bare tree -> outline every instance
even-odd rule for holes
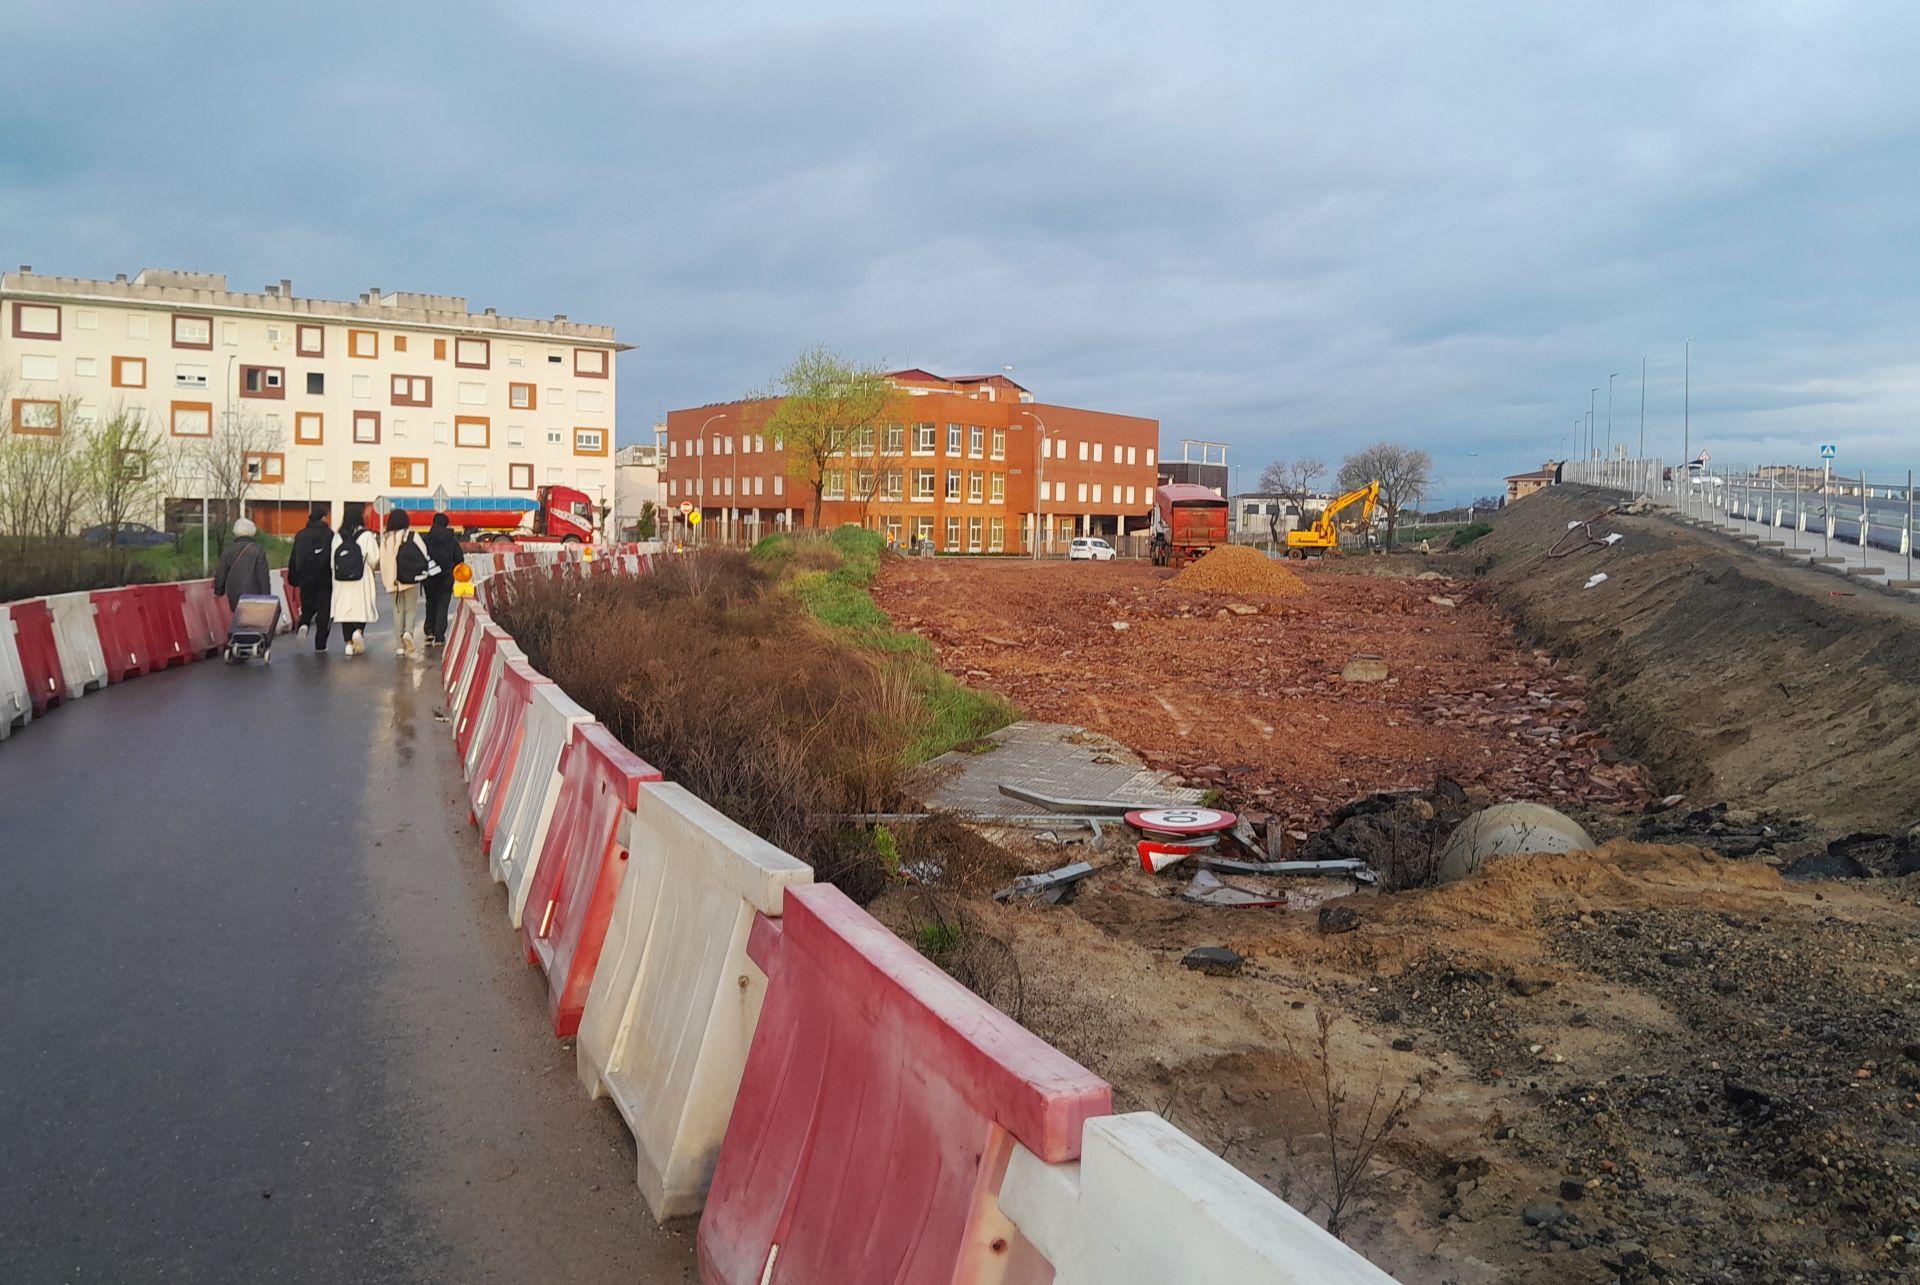
[[[229,413],[213,426],[208,436],[187,440],[182,451],[181,470],[183,480],[219,505],[219,516],[209,534],[218,548],[225,545],[224,526],[245,513],[245,500],[261,479],[261,463],[266,454],[282,449],[282,432],[255,415]]]
[[[1257,484],[1260,491],[1280,496],[1292,504],[1303,528],[1306,524],[1306,506],[1318,481],[1326,472],[1326,465],[1316,457],[1303,456],[1292,460],[1278,459],[1270,463],[1262,470]],[[1279,520],[1281,515],[1275,511],[1269,520],[1271,538],[1277,543],[1282,539]]]
[[[1344,490],[1353,490],[1377,480],[1380,485],[1379,502],[1386,519],[1386,545],[1392,548],[1400,514],[1416,505],[1424,498],[1431,481],[1432,462],[1427,452],[1388,442],[1380,442],[1349,455],[1343,462],[1338,475],[1338,484]]]
[[[906,450],[906,425],[896,422],[868,426],[857,431],[850,452],[852,459],[847,492],[850,499],[858,501],[861,507],[861,522],[865,524],[875,504],[897,504],[904,498]]]
[[[861,430],[874,428],[894,401],[895,391],[878,368],[852,362],[822,344],[802,353],[778,377],[773,388],[761,395],[778,401],[767,421],[766,431],[784,443],[788,474],[812,486],[812,524],[819,527],[825,474],[837,459],[847,455]]]
[[[163,497],[168,470],[164,467],[162,439],[142,411],[118,407],[86,437],[79,453],[84,482],[85,517],[108,528],[107,543],[117,573],[124,571],[125,557],[120,545],[120,527],[125,523],[149,513]]]
[[[0,387],[0,397],[13,417],[0,437],[0,531],[20,542],[71,536],[84,511],[86,486],[81,433],[85,426],[77,393],[54,399],[35,399],[16,407]]]

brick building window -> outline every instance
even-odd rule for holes
[[[243,398],[285,399],[285,368],[244,365],[240,367],[240,393]]]

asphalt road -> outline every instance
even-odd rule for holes
[[[92,693],[0,744],[0,863],[9,913],[0,956],[0,1280],[11,1282],[174,1281],[694,1281],[692,1222],[658,1230],[635,1191],[633,1146],[617,1114],[579,1088],[571,1045],[551,1038],[541,975],[527,966],[470,826],[434,667],[397,661],[383,625],[366,657],[317,656],[292,636],[279,639],[271,667],[199,663]]]

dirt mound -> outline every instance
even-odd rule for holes
[[[1171,583],[1192,591],[1250,596],[1283,597],[1298,595],[1307,591],[1304,583],[1283,565],[1248,546],[1226,545],[1212,550],[1177,574]]]
[[[1593,529],[1622,535],[1614,545],[1550,559],[1546,553],[1573,523],[1608,510],[1615,497],[1570,485],[1549,489],[1501,511],[1491,532],[1463,554],[1529,636],[1590,677],[1589,699],[1611,726],[1615,744],[1650,767],[1663,789],[1688,794],[1690,804],[1726,801],[1736,806],[1809,816],[1827,836],[1854,830],[1897,830],[1920,820],[1909,764],[1920,749],[1920,613],[1913,605],[1858,591],[1835,577],[1778,561],[1660,516],[1607,515]],[[1589,591],[1581,586],[1602,570],[1609,578]]]

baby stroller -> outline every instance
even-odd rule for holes
[[[275,596],[242,595],[239,599],[233,614],[223,656],[229,665],[248,659],[257,658],[270,665],[270,647],[279,622],[281,604]]]

